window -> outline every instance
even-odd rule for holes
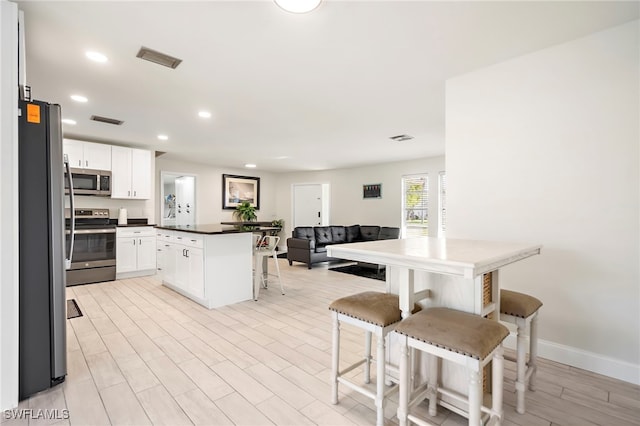
[[[404,237],[428,236],[428,197],[429,187],[428,174],[404,176],[402,179],[403,189],[403,208],[402,231]]]
[[[439,234],[438,232],[439,237],[444,237],[446,229],[446,172],[442,171],[443,172],[439,172]]]

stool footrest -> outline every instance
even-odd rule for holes
[[[351,371],[367,362],[367,359],[363,359],[353,364],[338,372],[338,376],[341,376]]]

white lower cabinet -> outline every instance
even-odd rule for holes
[[[151,227],[123,227],[116,228],[116,278],[118,279],[149,275],[155,274],[157,265],[156,259],[157,247],[155,230]]]
[[[157,238],[157,269],[164,284],[199,303],[209,308],[217,307],[252,299],[252,257],[251,234],[210,235],[158,229],[156,234]]]

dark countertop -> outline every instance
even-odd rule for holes
[[[142,224],[128,223],[126,225],[122,225],[118,224],[115,226],[120,227],[142,227],[147,226],[154,227],[157,225],[155,224],[150,224],[146,223]]]
[[[245,232],[252,232],[250,231],[243,231],[231,226],[223,226],[219,224],[200,224],[202,225],[184,226],[156,226],[157,229],[163,229],[167,230],[187,232],[201,234],[210,234],[208,235],[217,234],[240,233]]]
[[[118,219],[111,219],[110,218],[109,223],[115,225],[119,227],[126,227],[147,226],[155,226],[155,224],[149,224],[147,218],[129,218],[126,225],[119,225],[118,223]]]

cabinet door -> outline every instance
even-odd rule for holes
[[[175,255],[176,263],[174,285],[183,290],[189,292],[189,260],[186,254],[187,248],[182,245],[176,244],[176,253]]]
[[[163,262],[164,266],[163,271],[163,281],[175,285],[176,263],[176,258],[177,254],[176,251],[177,245],[164,241],[162,244],[162,249],[164,250],[163,257]]]
[[[149,199],[151,196],[151,152],[147,150],[136,149],[132,149],[131,162],[132,167],[131,172],[131,197],[137,199]]]
[[[137,270],[147,270],[156,269],[156,240],[155,236],[148,236],[144,237],[137,237]]]
[[[84,144],[84,162],[83,167],[85,168],[97,170],[106,170],[111,171],[112,167],[111,162],[111,145],[86,142]]]
[[[116,238],[116,273],[121,273],[135,271],[137,267],[136,263],[137,239],[135,238]]]
[[[204,266],[203,249],[189,248],[187,253],[189,264],[189,280],[188,285],[189,293],[199,298],[204,298]]]
[[[166,251],[164,247],[164,243],[157,239],[156,246],[156,272],[160,281],[164,280],[165,268],[166,265],[165,256]]]
[[[111,198],[131,198],[131,172],[132,168],[131,159],[131,148],[113,146],[111,151],[112,153],[112,193]]]
[[[68,157],[69,162],[69,166],[75,168],[84,168],[83,147],[83,142],[74,140],[64,139],[63,142],[63,151]]]

